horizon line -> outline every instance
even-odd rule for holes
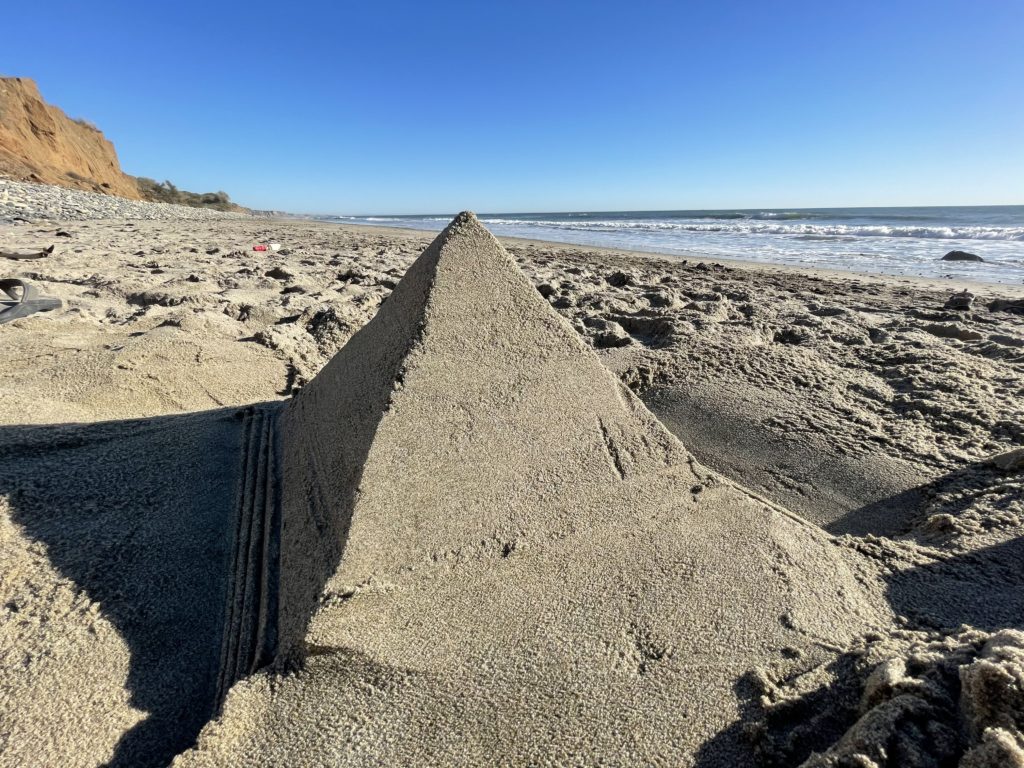
[[[580,214],[623,214],[688,212],[699,213],[729,212],[776,211],[813,211],[911,209],[940,208],[1024,208],[1024,202],[1019,203],[967,204],[941,205],[936,204],[920,205],[876,205],[832,206],[774,206],[699,208],[672,208],[569,210],[527,211],[503,211],[481,212],[473,211],[476,216]],[[354,218],[391,217],[423,218],[434,217],[453,217],[462,211],[449,212],[414,213],[366,213],[362,214],[344,213],[314,213],[310,212],[300,215],[317,216],[342,216]]]

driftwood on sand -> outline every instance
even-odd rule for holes
[[[51,245],[39,251],[12,251],[0,249],[0,258],[15,260],[33,260],[45,258],[53,254],[55,246]]]

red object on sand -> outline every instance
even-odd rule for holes
[[[253,251],[266,251],[268,250],[268,246],[264,245],[257,245],[253,246]]]

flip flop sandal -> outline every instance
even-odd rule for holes
[[[63,303],[58,298],[39,295],[37,289],[31,284],[26,281],[18,279],[0,279],[0,325],[38,312],[47,311],[61,307]]]
[[[44,258],[50,256],[54,250],[54,246],[52,245],[42,251],[30,252],[12,252],[0,250],[0,257],[15,260],[32,260]]]

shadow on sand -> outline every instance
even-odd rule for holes
[[[162,766],[191,744],[216,709],[222,658],[235,666],[226,683],[267,659],[251,650],[267,640],[250,635],[270,630],[277,636],[261,647],[276,648],[278,666],[301,665],[306,654],[306,628],[344,552],[367,457],[401,375],[408,351],[420,334],[434,262],[420,260],[376,315],[288,405],[278,419],[281,465],[263,477],[287,476],[280,488],[280,532],[265,538],[255,521],[261,510],[266,515],[270,478],[260,491],[251,466],[266,467],[265,451],[243,470],[243,458],[252,459],[252,445],[243,442],[245,411],[233,408],[199,413],[87,425],[0,427],[0,494],[7,496],[15,523],[33,540],[43,543],[51,565],[85,593],[128,645],[130,664],[126,685],[133,706],[149,715],[121,738],[109,766]],[[75,692],[76,700],[90,701],[90,691]]]
[[[799,765],[814,752],[824,751],[837,741],[858,719],[864,671],[860,652],[841,653],[827,664],[829,683],[786,702],[765,706],[758,674],[751,671],[734,686],[740,717],[705,743],[696,756],[696,766],[710,768],[728,763],[762,765],[770,768]],[[963,624],[990,631],[1006,628],[1024,629],[1024,536],[994,546],[937,563],[904,570],[887,577],[887,597],[894,611],[908,617],[915,628],[953,631]]]
[[[904,568],[896,561],[885,577],[885,594],[893,612],[909,619],[908,628],[952,632],[965,624],[991,633],[1006,628],[1024,630],[1024,537],[1013,537],[991,546]],[[753,671],[739,680],[734,688],[741,717],[705,744],[697,755],[696,766],[716,766],[728,761],[769,766],[799,765],[814,751],[824,751],[856,721],[861,693],[860,653],[842,653],[827,665],[833,682],[782,705],[766,708],[762,705],[762,690]],[[1019,499],[1005,474],[981,465],[973,465],[870,505],[871,509],[853,511],[847,524],[856,525],[867,516],[897,509],[904,532],[923,520],[921,504],[943,492],[948,501],[937,510],[955,517],[971,509],[982,495],[997,514]]]
[[[132,706],[149,714],[119,741],[109,766],[162,766],[191,744],[214,710],[228,576],[234,533],[234,503],[239,471],[240,421],[237,408],[198,413],[84,425],[0,427],[0,493],[8,497],[13,520],[32,539],[42,543],[52,567],[84,592],[116,630],[131,653],[126,686]],[[74,691],[72,700],[96,706],[87,691]]]
[[[940,512],[956,517],[976,506],[983,499],[990,504],[994,512],[1000,512],[1011,506],[1018,496],[1010,491],[998,491],[1006,485],[1006,474],[984,463],[978,462],[918,484],[850,510],[826,528],[834,534],[864,535],[870,533],[887,536],[895,536],[908,533],[923,522],[926,515]],[[938,505],[933,501],[943,493],[945,503]]]
[[[858,655],[846,652],[827,665],[834,682],[811,691],[782,705],[763,706],[764,689],[757,672],[749,672],[737,681],[734,687],[741,717],[703,745],[694,758],[696,768],[714,768],[729,764],[740,766],[753,765],[769,768],[788,768],[802,764],[814,751],[823,752],[839,739],[855,720],[860,696],[860,681],[855,671]]]
[[[219,706],[218,685],[224,648],[245,648],[256,623],[238,619],[238,612],[252,614],[250,586],[238,590],[238,581],[260,579],[259,566],[239,565],[238,550],[250,549],[241,559],[256,560],[252,534],[245,536],[246,516],[260,513],[260,504],[245,506],[255,472],[243,462],[249,447],[244,436],[245,409],[229,408],[206,412],[92,424],[0,427],[0,495],[7,497],[13,520],[29,538],[43,544],[50,566],[88,596],[126,645],[130,658],[127,680],[105,681],[104,691],[123,683],[132,706],[148,715],[122,736],[108,765],[114,768],[163,766],[191,745]],[[295,514],[285,520],[280,541],[271,543],[274,560],[280,543],[280,594],[275,583],[269,605],[282,646],[281,666],[302,665],[306,653],[304,633],[326,583],[337,567],[343,553],[366,457],[391,390],[382,388],[360,400],[360,428],[346,435],[330,467],[320,467],[316,452],[302,439],[284,448],[292,461],[307,462],[315,476],[291,497]],[[325,496],[316,469],[340,481],[344,492]],[[102,707],[91,690],[72,691],[73,700]],[[229,673],[228,683],[248,672]]]
[[[987,631],[994,631],[1004,628],[1024,629],[1024,537],[1018,537],[996,545],[895,572],[887,576],[886,596],[894,611],[907,617],[913,627],[925,629],[952,630],[963,624]]]

